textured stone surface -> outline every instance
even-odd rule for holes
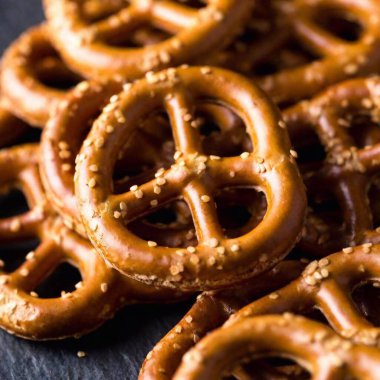
[[[118,314],[116,318],[97,331],[82,339],[54,342],[45,342],[39,343],[26,341],[12,336],[0,330],[0,379],[5,380],[12,379],[65,380],[136,379],[142,361],[147,353],[152,347],[180,318],[189,306],[189,303],[180,305],[138,306],[129,307]],[[0,0],[0,51],[2,52],[10,42],[29,26],[39,23],[43,18],[40,0]],[[3,214],[5,204],[10,203],[0,198],[0,214]],[[81,359],[77,357],[77,351],[85,351],[87,356]]]

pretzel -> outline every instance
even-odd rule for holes
[[[219,379],[229,375],[235,366],[248,361],[252,358],[278,356],[296,361],[310,373],[310,379],[342,380],[353,377],[359,380],[368,380],[377,378],[380,368],[380,354],[378,350],[361,345],[354,345],[350,342],[339,337],[324,325],[304,318],[291,315],[270,315],[245,319],[231,326],[219,329],[202,340],[184,356],[182,364],[172,379],[177,380],[186,380],[195,379],[200,380]]]
[[[316,162],[304,168],[304,176],[310,199],[332,195],[337,200],[343,215],[343,223],[342,228],[334,226],[332,217],[321,219],[316,211],[310,210],[305,227],[301,247],[305,250],[318,254],[324,254],[336,251],[348,246],[354,246],[362,243],[369,242],[376,244],[380,242],[379,233],[374,227],[372,217],[373,213],[369,204],[368,189],[373,175],[377,173],[380,168],[380,136],[377,125],[373,130],[370,126],[378,123],[380,79],[376,77],[366,79],[354,79],[331,87],[321,94],[310,101],[302,102],[284,111],[284,117],[287,123],[291,135],[296,137],[301,129],[315,131],[328,157],[321,162]],[[362,147],[355,142],[353,127],[358,117],[366,117],[360,128],[359,133],[365,146]]]
[[[353,291],[363,284],[370,283],[377,287],[377,282],[380,276],[380,246],[368,243],[354,248],[350,247],[346,248],[341,252],[334,254],[322,259],[311,262],[299,278],[283,288],[250,304],[243,308],[230,318],[226,325],[235,323],[243,318],[260,315],[289,312],[306,315],[316,309],[322,312],[329,324],[338,334],[355,342],[368,345],[379,346],[380,329],[372,325],[362,314],[353,301],[352,296]]]
[[[74,190],[74,170],[76,157],[93,121],[114,94],[119,93],[122,89],[122,83],[109,81],[105,82],[92,81],[79,83],[72,92],[57,106],[45,128],[41,140],[41,175],[47,196],[56,210],[63,218],[68,227],[75,230],[83,236],[87,236],[79,215]],[[175,149],[160,149],[166,134],[158,129],[158,125],[162,125],[163,120],[156,116],[152,119],[145,120],[140,126],[137,138],[138,142],[126,147],[123,152],[122,163],[123,168],[139,165],[136,158],[141,150],[144,157],[143,162],[153,164],[154,173],[161,166],[172,161]],[[246,146],[244,127],[237,128],[237,122],[232,113],[220,107],[208,105],[200,109],[206,114],[215,119],[223,131],[223,136],[215,135],[205,136],[203,144],[208,146],[210,151],[215,154],[222,152],[229,154],[240,145]],[[170,232],[166,225],[165,238],[170,246],[176,246],[175,241],[184,241],[189,234],[192,220],[182,213],[181,218],[187,220],[172,231],[172,236],[167,236]],[[139,223],[138,227],[141,233],[145,233],[155,239],[163,238],[163,230],[155,228],[149,225]],[[242,195],[248,208],[257,209],[251,199],[252,194]],[[224,202],[235,197],[231,192],[223,196]],[[116,185],[125,187],[127,183],[122,177]],[[170,131],[170,125],[163,126]],[[127,181],[137,180],[133,177]],[[190,244],[194,241],[187,239]],[[252,220],[252,223],[259,223]]]
[[[99,6],[95,6],[89,11],[85,1],[75,0],[44,0],[45,12],[51,26],[56,45],[73,68],[85,76],[98,77],[120,77],[134,79],[143,76],[146,72],[179,65],[220,46],[237,32],[245,18],[249,15],[253,3],[249,0],[222,0],[206,1],[200,9],[172,1],[156,1],[134,0],[127,3],[120,2],[113,8],[106,5],[106,10]],[[155,27],[164,32],[166,37],[163,41],[148,47],[123,47],[129,35],[137,29],[146,25]]]
[[[263,295],[274,291],[288,283],[299,275],[304,266],[299,262],[293,261],[285,261],[280,263],[273,269],[260,275],[254,279],[242,284],[235,288],[209,292],[205,292],[199,296],[194,304],[188,312],[181,320],[155,347],[147,356],[141,369],[139,379],[142,380],[152,379],[159,380],[171,379],[180,364],[183,355],[208,333],[219,327],[235,312],[244,306]]]
[[[33,126],[44,127],[53,108],[61,101],[65,99],[68,90],[82,79],[77,75],[70,71],[50,42],[50,37],[46,25],[42,24],[27,31],[6,50],[2,63],[1,83],[4,103],[9,110]]]
[[[305,202],[302,185],[282,123],[276,110],[262,93],[241,77],[230,72],[214,68],[184,67],[150,75],[127,88],[107,107],[96,122],[83,146],[77,163],[76,182],[76,194],[80,210],[89,238],[106,260],[123,273],[144,282],[186,289],[208,289],[222,287],[251,278],[275,265],[295,244],[302,224]],[[112,173],[118,153],[138,125],[139,119],[160,108],[165,108],[169,115],[177,151],[174,164],[168,170],[159,170],[154,180],[131,187],[130,191],[119,194],[112,193]],[[254,147],[254,153],[245,152],[240,156],[220,158],[203,154],[198,131],[191,123],[195,106],[202,99],[208,99],[207,103],[223,104],[243,119]],[[181,249],[157,246],[156,242],[143,240],[131,233],[127,224],[159,207],[182,197],[189,205],[193,216],[198,242],[198,246]],[[265,217],[258,226],[244,235],[236,238],[225,238],[217,218],[213,194],[217,189],[240,186],[258,188],[266,194],[268,208]]]
[[[378,72],[380,60],[379,50],[380,40],[380,3],[376,0],[355,1],[345,0],[273,0],[264,2],[255,9],[251,21],[242,36],[235,39],[234,43],[211,58],[210,63],[237,70],[253,78],[272,98],[277,104],[287,104],[313,96],[328,86],[346,79]],[[357,22],[362,29],[357,36],[344,36],[345,29],[339,30],[340,25],[339,20],[345,20],[349,23]],[[325,20],[325,25],[321,24]]]
[[[0,104],[0,147],[3,147],[14,142],[28,129],[28,125],[21,121],[21,120],[14,116],[3,107]]]
[[[11,273],[0,271],[0,326],[11,333],[28,339],[41,340],[63,338],[71,336],[78,336],[93,330],[113,316],[116,311],[124,305],[136,302],[164,302],[181,298],[184,295],[171,291],[158,289],[141,284],[127,278],[108,268],[89,243],[63,226],[62,222],[46,210],[44,194],[38,175],[38,147],[34,145],[25,145],[0,152],[0,187],[6,191],[18,185],[26,195],[30,209],[27,213],[8,218],[0,219],[0,245],[7,242],[39,237],[40,243],[38,248],[28,254],[24,263]],[[68,293],[63,292],[59,298],[38,298],[35,289],[64,261],[78,268],[81,274],[82,281],[76,285],[76,290]]]

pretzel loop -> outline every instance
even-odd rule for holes
[[[202,68],[185,68],[158,73],[156,78],[136,82],[128,92],[121,93],[118,100],[101,115],[83,147],[77,167],[76,191],[82,216],[90,239],[111,264],[124,273],[145,282],[152,282],[160,285],[191,288],[214,288],[258,273],[272,265],[293,245],[297,237],[304,207],[304,199],[301,182],[287,144],[287,137],[278,125],[279,121],[277,113],[261,94],[239,76],[214,68],[211,74],[204,74]],[[138,124],[138,119],[163,106],[167,108],[172,126],[177,151],[175,164],[153,180],[138,186],[132,186],[130,191],[120,194],[112,194],[112,174],[118,153]],[[199,131],[191,126],[193,104],[203,97],[214,103],[226,105],[242,118],[253,143],[254,150],[253,154],[245,153],[242,157],[218,158],[208,157],[203,154],[199,145]],[[159,207],[182,196],[189,204],[197,232],[198,245],[179,254],[175,248],[151,246],[128,230],[128,223],[152,210],[152,201],[156,202]],[[262,223],[243,237],[235,239],[226,239],[216,218],[213,194],[217,188],[235,186],[256,187],[265,193],[268,203],[268,209]],[[115,218],[113,214],[126,204],[125,218]],[[217,246],[222,247],[224,255],[215,255]],[[88,169],[95,166],[99,169],[95,174]],[[237,172],[233,177],[225,175],[232,170]],[[111,134],[106,131],[109,125],[114,127]],[[211,256],[215,257],[214,264],[209,265]],[[180,275],[170,275],[179,268]]]

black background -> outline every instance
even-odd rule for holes
[[[0,330],[0,380],[17,379],[58,379],[105,379],[109,380],[118,379],[136,379],[142,362],[148,352],[159,339],[177,322],[189,307],[189,303],[178,305],[136,306],[128,307],[118,313],[115,319],[109,322],[97,331],[81,339],[52,342],[30,342],[12,336]],[[0,51],[2,52],[19,34],[30,26],[40,23],[44,19],[40,0],[0,0]],[[87,358],[79,359],[76,355],[78,350],[84,350],[87,354]],[[1,201],[0,207],[5,207]]]

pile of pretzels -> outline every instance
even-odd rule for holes
[[[82,336],[100,326],[126,304],[141,303],[173,303],[197,297],[192,307],[178,324],[149,352],[140,372],[140,380],[236,379],[241,380],[349,380],[375,380],[380,378],[380,321],[379,313],[380,257],[380,113],[380,0],[43,0],[46,22],[28,30],[6,50],[1,60],[0,157],[0,247],[1,253],[24,241],[38,239],[40,243],[17,268],[10,269],[0,260],[0,327],[25,339],[43,340]],[[78,268],[82,280],[55,298],[40,296],[37,289],[64,262]],[[29,211],[3,216],[12,190],[23,192]],[[33,129],[43,130],[37,142],[24,143]]]

